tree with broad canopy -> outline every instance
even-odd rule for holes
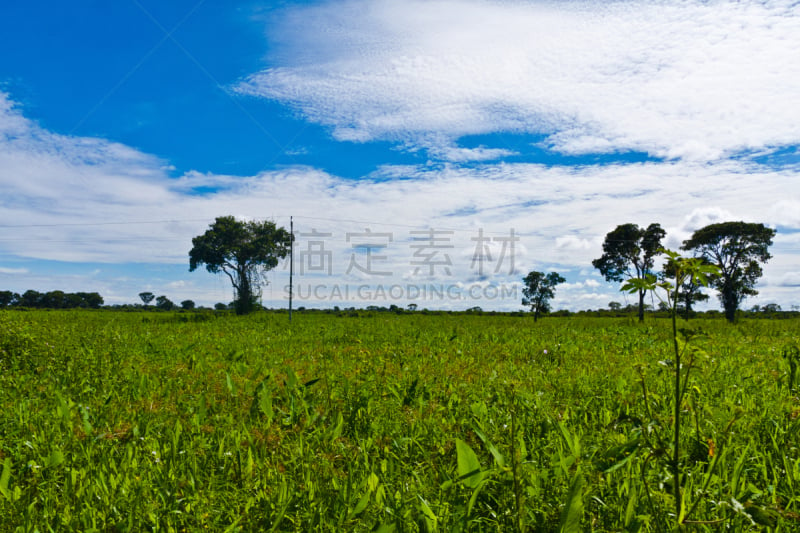
[[[645,229],[635,224],[629,223],[620,225],[606,235],[603,245],[603,255],[599,258],[592,261],[593,266],[601,272],[607,281],[623,282],[627,279],[644,279],[652,275],[655,257],[661,253],[661,240],[665,237],[666,233],[657,222],[650,225]],[[644,321],[644,299],[646,290],[638,289],[639,300],[638,315],[640,321]]]
[[[234,289],[234,306],[237,314],[246,314],[254,309],[261,294],[260,287],[264,282],[263,274],[277,266],[278,261],[289,254],[292,237],[289,232],[270,221],[239,221],[232,216],[216,217],[205,234],[192,238],[193,247],[190,252],[190,272],[204,263],[208,272],[215,273],[223,272],[230,280]]]
[[[719,291],[719,298],[723,306],[726,318],[730,322],[735,322],[736,312],[744,298],[758,294],[754,287],[757,280],[763,274],[760,264],[771,259],[768,249],[776,232],[760,223],[749,223],[738,221],[711,224],[694,232],[691,238],[683,242],[682,250],[692,250],[707,262],[718,267],[720,274],[712,279],[711,285]]]

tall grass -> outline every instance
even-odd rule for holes
[[[186,321],[188,315],[37,311],[0,313],[0,530],[6,531],[499,531],[658,531],[668,529],[675,511],[669,458],[672,403],[671,323],[655,319],[644,326],[617,319],[548,319],[535,323],[526,317],[387,315],[348,317],[296,313],[291,326],[284,315],[222,316]],[[797,321],[726,323],[708,320],[692,343],[699,350],[680,409],[688,424],[681,436],[684,494],[690,495],[696,530],[797,531],[800,475],[800,411],[791,355],[798,342]]]

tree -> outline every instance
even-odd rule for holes
[[[291,236],[284,228],[279,228],[271,221],[237,221],[233,216],[217,217],[215,221],[203,235],[193,238],[193,247],[190,253],[190,271],[194,271],[198,266],[205,264],[208,271],[212,273],[223,272],[230,280],[234,289],[234,304],[237,314],[245,314],[253,310],[260,295],[260,286],[263,282],[263,274],[278,265],[278,260],[288,255]]]
[[[35,290],[29,289],[22,294],[18,300],[17,304],[21,307],[28,307],[32,308],[39,307],[42,299],[42,294]]]
[[[48,292],[42,295],[40,299],[39,305],[44,308],[59,309],[67,307],[67,303],[66,294],[60,290]]]
[[[80,292],[76,293],[82,300],[81,307],[87,307],[93,309],[99,309],[104,303],[104,299],[99,293],[95,292],[88,293]]]
[[[609,302],[608,306],[610,310],[615,311],[619,311],[622,307],[621,303],[614,301],[610,302]]]
[[[0,308],[5,307],[9,307],[16,304],[19,299],[20,299],[20,295],[11,291],[0,291]]]
[[[180,303],[182,309],[187,310],[193,310],[195,307],[195,302],[191,300],[185,300]]]
[[[592,261],[593,266],[601,272],[607,281],[621,282],[630,279],[644,279],[652,275],[655,257],[660,254],[661,241],[666,234],[658,223],[650,224],[645,230],[634,223],[620,225],[606,235],[603,245],[603,255],[599,258]],[[638,311],[639,321],[644,321],[644,298],[647,291],[642,288],[638,290],[639,302]]]
[[[152,292],[146,291],[148,292],[143,292],[139,293],[139,297],[143,302],[145,307],[150,304],[150,303],[155,297],[155,296]]]
[[[83,308],[88,306],[81,295],[76,293],[67,293],[65,296],[65,306],[68,308]]]
[[[174,304],[169,298],[164,295],[156,297],[156,308],[167,311],[174,309]]]
[[[538,321],[539,315],[550,312],[549,300],[555,295],[555,286],[566,281],[562,276],[555,272],[547,274],[536,271],[531,271],[523,280],[524,283],[522,304],[530,306],[531,310],[534,314],[534,322]]]
[[[719,291],[719,298],[723,306],[726,318],[731,323],[735,321],[737,311],[744,298],[758,294],[754,287],[757,280],[763,273],[759,262],[767,262],[771,257],[768,250],[776,231],[759,223],[747,223],[739,221],[711,224],[694,232],[691,238],[683,242],[682,249],[693,251],[707,262],[718,267],[720,275],[711,280],[712,286]]]

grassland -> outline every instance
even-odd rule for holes
[[[640,325],[626,319],[550,318],[535,323],[528,317],[458,315],[388,314],[355,317],[297,313],[291,326],[285,315],[264,313],[243,317],[215,314],[21,311],[0,313],[0,531],[669,531],[675,522],[670,463],[674,405],[671,324],[662,318]],[[699,531],[800,531],[800,376],[795,376],[800,320],[744,321],[734,326],[713,319],[680,324],[695,329],[687,347],[695,361],[682,402],[681,480],[688,529]]]

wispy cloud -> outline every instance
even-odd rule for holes
[[[29,272],[27,268],[14,268],[0,267],[0,274],[8,275],[12,275],[25,274]]]
[[[618,224],[660,222],[668,231],[667,245],[675,249],[699,226],[732,219],[763,222],[781,228],[763,279],[762,299],[791,303],[800,259],[795,232],[800,230],[797,163],[764,165],[775,147],[800,145],[800,62],[800,14],[787,2],[621,2],[347,1],[287,10],[269,31],[280,46],[269,67],[238,83],[237,91],[290,105],[308,120],[330,127],[335,139],[360,142],[389,139],[405,150],[426,150],[434,163],[417,166],[384,165],[370,175],[341,177],[309,166],[268,169],[246,176],[188,172],[173,178],[171,162],[110,140],[57,134],[30,120],[8,95],[0,91],[0,256],[16,267],[0,270],[32,288],[73,290],[88,279],[110,300],[132,301],[139,290],[168,291],[173,301],[231,292],[226,281],[186,271],[190,241],[218,215],[230,214],[244,218],[272,218],[285,227],[291,214],[305,247],[313,230],[331,235],[323,239],[334,263],[331,275],[307,271],[299,279],[330,286],[357,283],[451,282],[459,288],[518,287],[520,274],[533,269],[577,273],[559,292],[554,305],[575,308],[597,307],[622,298],[591,271],[591,260],[600,255],[603,236]],[[502,135],[476,146],[462,146],[463,136],[497,133],[542,134],[544,147],[571,154],[637,150],[668,160],[631,164],[551,166],[518,162],[523,146],[502,146]],[[120,264],[146,263],[181,270],[178,278],[147,271],[125,279],[104,272],[76,279],[55,277],[18,264],[27,259]],[[426,228],[449,231],[450,242],[451,273],[418,271],[411,232]],[[383,278],[348,269],[354,252],[352,235],[368,229],[393,235],[379,267],[393,274]],[[475,272],[476,248],[498,260],[511,229],[517,237],[513,267]],[[286,270],[270,274],[277,299]],[[780,156],[791,161],[797,152],[788,147]],[[464,308],[463,303],[447,301],[440,305]],[[503,307],[517,308],[520,302],[502,302]],[[750,154],[728,161],[725,155]]]
[[[546,134],[545,144],[554,150],[577,154],[634,150],[669,159],[714,160],[737,152],[766,150],[800,143],[800,106],[795,105],[800,88],[800,12],[791,0],[728,2],[685,1],[680,3],[641,1],[596,2],[404,0],[351,0],[289,10],[269,28],[278,50],[269,68],[249,76],[235,87],[239,92],[274,99],[292,106],[310,121],[329,126],[337,139],[360,142],[382,139],[429,148],[437,157],[458,159],[464,154],[452,148],[460,136],[496,132],[522,132]]]

